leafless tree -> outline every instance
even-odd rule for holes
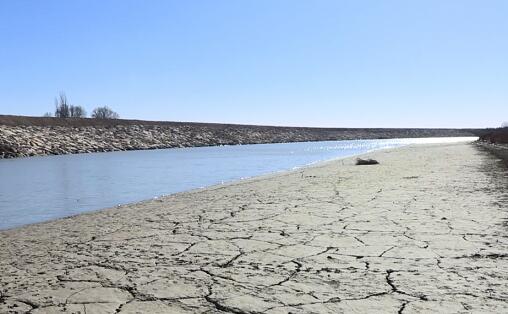
[[[52,117],[53,116],[51,112],[48,112],[44,113],[43,117]]]
[[[119,117],[118,113],[114,112],[113,110],[106,106],[102,106],[104,107],[99,107],[95,108],[92,112],[92,118],[101,119],[118,119]]]
[[[66,93],[60,93],[59,98],[55,100],[55,107],[56,105],[55,113],[55,117],[63,118],[67,118],[71,117],[76,118],[82,118],[86,117],[86,112],[84,108],[80,106],[78,106],[70,105],[65,94]]]
[[[75,106],[71,105],[69,109],[70,111],[70,115],[71,117],[80,118],[85,118],[86,116],[86,112],[84,108],[80,106]]]
[[[70,117],[70,107],[68,103],[66,95],[64,93],[60,93],[59,98],[55,100],[55,108],[56,106],[55,113],[55,117],[63,118],[67,118]]]

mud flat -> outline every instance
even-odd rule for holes
[[[441,144],[409,147],[368,154],[379,161],[380,165],[354,166],[354,159],[339,160],[304,169],[171,196],[159,199],[0,232],[0,313],[227,313],[414,313],[427,312],[460,313],[475,312],[506,313],[508,309],[508,203],[506,170],[500,162],[471,144]]]

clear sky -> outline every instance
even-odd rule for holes
[[[90,0],[54,1],[0,0],[0,114],[39,115],[54,109],[54,98],[63,90],[72,104],[83,105],[89,112],[97,105],[108,105],[125,118],[305,126],[365,127],[477,127],[498,126],[508,119],[508,1],[480,0],[345,1],[335,0],[251,0],[127,1]]]

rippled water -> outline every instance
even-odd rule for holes
[[[38,222],[146,199],[268,173],[292,169],[321,161],[355,155],[374,150],[413,144],[471,141],[477,138],[422,138],[420,139],[398,139],[339,141],[209,147],[101,153],[40,157],[5,160],[0,160],[0,229]]]

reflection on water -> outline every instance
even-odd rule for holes
[[[399,139],[311,142],[210,147],[100,153],[27,158],[7,160],[0,160],[0,229],[67,216],[83,212],[142,200],[154,197],[282,170],[287,170],[321,161],[353,155],[379,149],[396,147],[411,144],[471,141],[477,138],[425,138],[421,139]]]

